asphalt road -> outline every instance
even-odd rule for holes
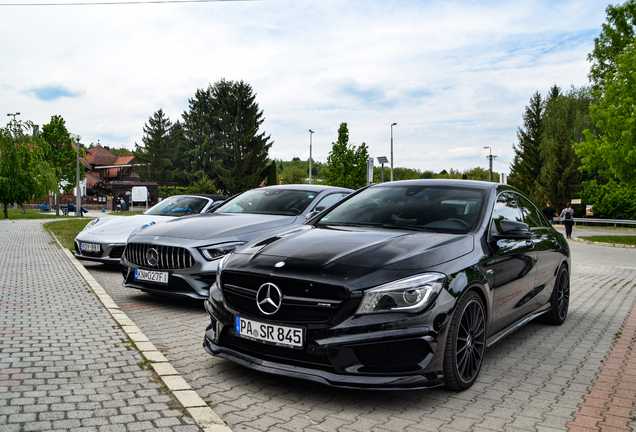
[[[531,323],[488,350],[479,379],[470,390],[457,393],[440,388],[424,391],[381,392],[336,390],[313,383],[254,372],[209,355],[202,348],[203,334],[209,320],[200,302],[160,298],[121,286],[122,277],[118,269],[84,261],[87,269],[145,334],[167,357],[180,374],[234,431],[366,431],[564,431],[578,411],[636,298],[636,249],[620,249],[570,242],[573,260],[571,305],[568,320],[560,327]],[[583,234],[575,228],[574,236]]]

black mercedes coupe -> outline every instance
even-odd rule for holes
[[[530,200],[514,188],[503,184],[460,180],[411,180],[373,185],[356,192],[295,230],[253,241],[222,259],[205,305],[211,319],[203,341],[207,352],[259,371],[310,380],[338,387],[368,389],[419,389],[444,385],[453,390],[468,389],[478,377],[487,347],[534,319],[560,326],[568,315],[571,261],[568,244]]]

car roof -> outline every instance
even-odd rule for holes
[[[332,191],[353,192],[353,190],[347,188],[339,187],[324,185],[318,185],[314,184],[310,185],[306,184],[285,184],[281,185],[275,185],[252,189],[250,190],[273,190],[277,189],[298,190],[312,192]]]
[[[405,180],[381,183],[374,184],[372,187],[392,186],[438,186],[472,188],[486,190],[497,188],[503,184],[498,183],[473,180],[451,179],[414,179],[412,180]]]
[[[174,195],[169,197],[167,197],[164,199],[175,197],[203,197],[211,199],[215,201],[224,200],[228,199],[230,197],[228,196],[221,195],[207,194],[182,194],[178,195]]]

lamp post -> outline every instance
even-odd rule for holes
[[[81,211],[81,193],[80,182],[79,159],[79,151],[81,136],[77,135],[76,138],[77,155],[76,168],[76,190],[77,194],[76,205],[76,216],[81,216],[82,212]]]
[[[390,159],[391,167],[390,165],[391,171],[390,180],[392,181],[394,180],[393,171],[393,161],[394,157],[393,152],[393,126],[397,125],[397,123],[392,123],[391,126],[391,150],[391,161]]]
[[[310,146],[309,165],[309,185],[313,184],[312,183],[312,138],[314,131],[310,129],[309,131],[310,133]]]
[[[8,113],[7,116],[13,116],[13,120],[15,121],[16,120],[16,116],[20,115],[20,112],[15,112],[17,113]]]

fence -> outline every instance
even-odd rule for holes
[[[574,225],[580,224],[581,225],[613,225],[614,227],[623,226],[632,227],[636,227],[636,220],[616,219],[580,218],[574,218]],[[555,219],[554,223],[562,223],[562,220],[558,222]]]

